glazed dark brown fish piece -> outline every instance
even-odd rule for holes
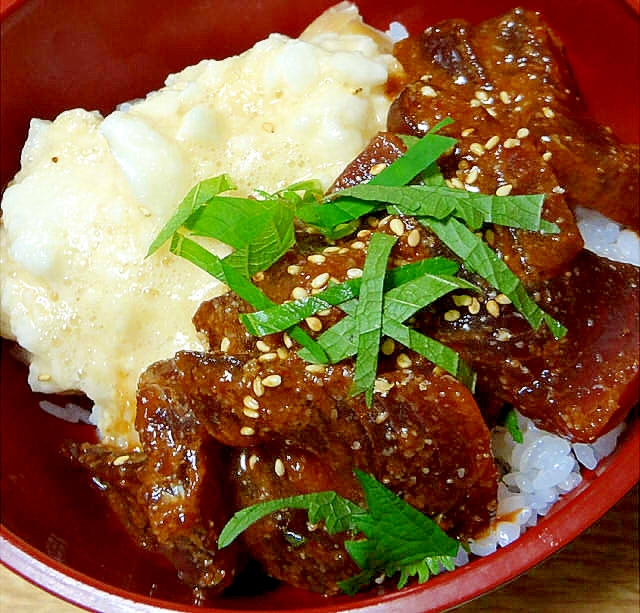
[[[557,342],[545,326],[535,333],[511,306],[493,294],[484,294],[477,313],[471,314],[472,306],[460,308],[444,300],[439,311],[423,314],[421,329],[458,351],[477,371],[479,392],[514,406],[545,430],[560,434],[576,442],[591,442],[623,421],[638,398],[639,354],[638,306],[638,269],[631,265],[612,262],[584,250],[566,274],[540,285],[532,294],[544,309],[568,327],[568,334]],[[454,322],[447,322],[441,314],[449,308],[457,308],[461,318]]]
[[[390,113],[388,129],[408,133],[421,133],[447,115],[457,120],[461,132],[475,127],[474,144],[486,146],[495,135],[500,140],[488,148],[497,156],[497,149],[509,140],[522,146],[525,139],[536,149],[544,164],[533,164],[534,168],[553,176],[557,187],[563,188],[568,204],[593,208],[630,227],[638,229],[638,147],[621,144],[609,130],[588,119],[559,41],[538,13],[515,8],[504,15],[475,25],[459,20],[448,20],[429,28],[421,35],[399,43],[394,51],[414,82],[399,98]],[[453,106],[429,113],[429,99],[415,106],[410,99],[412,91],[415,104],[416,92],[427,98],[453,95]],[[482,173],[492,178],[489,163],[494,164],[493,156],[480,160],[469,157],[465,144],[460,144],[470,168],[477,164]],[[495,172],[493,188],[512,183],[520,175],[501,172]],[[477,130],[486,123],[487,117],[494,117],[502,128],[487,136],[486,130]],[[518,131],[525,129],[529,132],[528,137],[518,137]]]
[[[501,102],[482,63],[479,51],[473,45],[472,26],[462,21],[447,21],[426,30],[422,35],[401,41],[396,47],[396,55],[415,80],[405,88],[389,110],[388,125],[389,130],[420,136],[447,117],[453,118],[455,123],[442,129],[441,133],[456,138],[458,142],[452,155],[439,162],[445,176],[455,187],[490,194],[518,194],[547,193],[543,210],[543,218],[557,224],[561,230],[559,234],[542,234],[494,226],[491,244],[502,256],[507,265],[529,286],[563,272],[582,248],[583,243],[572,214],[559,187],[559,181],[551,167],[539,152],[525,125],[511,120],[507,106]]]
[[[183,581],[194,588],[195,593],[218,594],[230,585],[239,567],[237,545],[220,552],[217,548],[217,539],[220,531],[230,516],[228,500],[222,490],[225,481],[219,478],[222,464],[221,448],[198,423],[189,407],[188,400],[179,397],[181,373],[171,370],[172,379],[167,376],[172,366],[169,362],[154,365],[143,374],[140,387],[140,402],[143,408],[137,419],[145,452],[112,449],[103,445],[73,444],[67,450],[73,460],[87,470],[106,497],[109,505],[132,537],[141,547],[161,553],[173,563]]]
[[[562,45],[538,13],[515,8],[503,16],[485,21],[473,29],[473,43],[478,52],[495,92],[506,92],[513,122],[519,122],[530,129],[540,152],[547,157],[566,193],[567,200],[573,206],[586,206],[638,231],[640,214],[638,189],[640,168],[637,145],[623,145],[609,129],[588,118],[587,113],[571,74]]]
[[[72,445],[69,450],[71,457],[88,471],[104,492],[109,504],[133,538],[141,546],[161,553],[173,563],[181,579],[197,592],[220,593],[231,584],[239,568],[238,547],[233,546],[220,552],[216,546],[219,534],[230,515],[230,505],[224,490],[225,480],[221,479],[222,447],[210,438],[193,413],[188,393],[191,373],[197,360],[183,361],[179,369],[172,360],[154,364],[143,373],[139,382],[136,426],[140,435],[142,451],[123,452],[100,445]]]
[[[367,407],[362,396],[350,397],[348,392],[353,379],[353,367],[350,362],[310,369],[298,356],[291,352],[287,358],[265,362],[255,359],[243,363],[223,355],[209,360],[201,388],[213,390],[208,399],[200,398],[194,405],[200,419],[212,436],[225,445],[236,447],[279,443],[283,449],[294,447],[315,455],[334,473],[349,473],[355,467],[367,470],[414,506],[430,515],[439,515],[442,526],[456,536],[471,536],[486,526],[495,502],[495,470],[490,450],[489,431],[471,394],[463,385],[448,375],[433,374],[433,366],[412,354],[412,367],[403,369],[394,364],[379,378],[371,407]],[[352,490],[347,497],[357,497],[357,490]]]
[[[349,535],[342,533],[329,535],[321,521],[318,525],[309,525],[307,512],[302,510],[283,509],[264,518],[246,530],[241,536],[244,546],[261,565],[270,576],[310,590],[328,595],[340,593],[338,582],[358,574],[359,570],[345,549],[344,542]],[[237,450],[234,464],[235,502],[239,509],[267,500],[324,491],[335,491],[360,502],[361,494],[352,472],[335,472],[319,457],[294,447],[268,446]]]
[[[218,551],[217,538],[232,512],[225,489],[225,481],[221,476],[223,464],[223,449],[209,437],[193,411],[194,372],[200,365],[199,355],[188,354],[188,358],[178,362],[171,360],[154,364],[142,374],[138,387],[138,407],[136,425],[147,460],[140,474],[139,502],[147,512],[150,528],[161,550],[173,563],[186,583],[213,593],[222,591],[232,583],[239,566],[237,546]]]

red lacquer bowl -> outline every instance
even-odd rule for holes
[[[332,1],[246,0],[204,0],[180,3],[144,0],[117,0],[86,2],[78,0],[4,0],[2,6],[2,67],[1,182],[4,187],[19,167],[19,154],[32,116],[51,119],[65,109],[79,106],[108,113],[116,104],[160,87],[167,74],[206,57],[221,58],[241,51],[273,31],[296,35]],[[71,468],[59,451],[63,439],[91,440],[94,435],[90,427],[68,424],[43,413],[37,405],[41,397],[28,391],[25,368],[10,356],[11,345],[4,342],[1,363],[2,523],[0,541],[3,562],[26,578],[75,604],[99,611],[203,610],[189,605],[189,595],[166,562],[133,546],[82,473]],[[515,578],[568,543],[614,505],[640,478],[640,426],[634,417],[616,452],[592,472],[586,470],[584,484],[561,500],[546,518],[512,545],[453,572],[402,590],[370,591],[351,598],[344,596],[329,600],[285,586],[242,585],[238,591],[213,604],[209,611],[378,611],[406,613],[443,610],[457,605]],[[639,20],[632,7],[635,1],[611,0],[459,0],[455,4],[434,0],[397,0],[385,3],[363,0],[359,3],[367,22],[384,29],[392,19],[401,21],[413,32],[446,17],[463,17],[476,21],[499,14],[517,4],[540,10],[564,41],[575,76],[594,117],[611,126],[624,141],[637,142],[639,111]]]

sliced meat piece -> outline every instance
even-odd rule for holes
[[[523,141],[516,136],[519,130],[529,130],[528,141],[544,159],[543,170],[549,165],[557,185],[565,191],[567,202],[573,207],[579,205],[595,209],[637,231],[639,222],[638,192],[639,174],[638,147],[622,144],[608,129],[588,119],[567,62],[560,42],[538,13],[518,8],[496,18],[474,25],[458,20],[447,20],[427,29],[422,35],[399,42],[394,51],[414,83],[408,88],[433,96],[451,98],[450,111],[428,113],[425,108],[431,102],[427,99],[418,111],[410,112],[411,105],[404,91],[390,112],[388,129],[408,133],[422,132],[448,114],[459,122],[461,130],[476,128],[476,144],[484,145],[491,136],[480,130],[484,114],[495,118],[503,129],[493,132],[503,142],[508,138]],[[494,184],[512,183],[519,175],[496,173]],[[464,98],[480,112],[480,118],[464,108]],[[479,168],[490,178],[492,174],[480,163]],[[481,181],[478,185],[485,191]]]
[[[488,429],[470,392],[452,377],[433,374],[431,365],[415,355],[410,370],[399,369],[391,357],[370,408],[366,407],[363,396],[350,397],[348,393],[353,379],[353,362],[348,360],[336,365],[314,366],[303,362],[293,350],[276,350],[247,360],[228,355],[208,356],[194,377],[192,389],[198,394],[193,403],[194,410],[211,435],[225,445],[240,447],[280,443],[285,449],[292,446],[317,456],[333,473],[350,472],[354,466],[367,470],[418,508],[430,515],[438,515],[442,525],[456,535],[469,536],[478,532],[489,520],[495,501],[495,470],[491,453]],[[189,357],[184,354],[177,354],[176,363]]]
[[[217,547],[218,536],[232,512],[224,488],[222,448],[208,436],[196,417],[191,406],[193,381],[192,372],[199,364],[199,354],[190,354],[190,360],[183,360],[179,369],[173,360],[153,364],[141,376],[138,387],[138,408],[136,425],[147,460],[140,474],[139,502],[147,511],[150,528],[163,552],[175,565],[184,581],[201,589],[220,591],[231,584],[238,569],[238,552],[236,546],[219,551]]]
[[[110,506],[139,545],[164,554],[175,566],[181,579],[197,591],[212,595],[221,592],[232,583],[240,564],[237,545],[221,551],[217,549],[218,536],[229,517],[231,508],[224,490],[222,447],[210,438],[193,413],[190,404],[190,372],[197,359],[190,355],[192,361],[179,371],[172,360],[152,365],[141,377],[138,394],[138,412],[136,426],[140,435],[143,452],[124,452],[99,445],[72,446],[70,450],[73,458],[86,468],[104,491]]]
[[[514,9],[503,16],[485,21],[472,29],[473,45],[495,92],[509,100],[511,124],[529,127],[541,154],[551,154],[548,161],[566,192],[567,201],[573,206],[581,205],[598,210],[603,214],[638,231],[640,214],[638,188],[640,173],[638,147],[621,144],[609,129],[589,119],[574,82],[560,42],[538,13],[521,9]]]
[[[307,511],[283,509],[264,518],[249,528],[241,536],[244,546],[254,559],[258,560],[269,575],[296,586],[329,595],[340,593],[337,583],[357,574],[359,569],[345,549],[344,542],[350,535],[343,533],[329,535],[321,522],[315,526],[309,524]],[[335,491],[359,502],[362,496],[352,472],[335,471],[315,455],[293,447],[268,446],[238,450],[234,464],[235,500],[237,508],[243,508],[267,500],[323,491]]]
[[[124,452],[118,449],[113,449],[103,445],[71,442],[62,449],[71,459],[86,470],[107,499],[108,505],[137,544],[146,549],[154,551],[158,549],[158,544],[150,528],[146,510],[143,505],[139,504],[138,494],[141,483],[141,476],[147,456],[140,452]]]
[[[536,138],[543,155],[550,156],[549,161],[566,193],[567,200],[572,207],[581,206],[597,210],[604,215],[640,233],[640,159],[638,146],[621,144],[610,129],[582,116],[567,116],[557,109],[551,111],[552,119],[536,116],[530,124],[532,135]]]
[[[422,330],[460,352],[473,366],[479,375],[478,386],[482,392],[514,406],[544,429],[560,434],[578,442],[591,442],[623,421],[638,398],[639,347],[638,313],[638,269],[631,265],[615,263],[584,250],[566,274],[543,284],[533,294],[541,306],[568,328],[568,335],[556,342],[544,325],[538,333],[534,332],[511,305],[501,305],[489,295],[484,296],[479,313],[471,315],[466,308],[460,308],[461,317],[456,322],[447,322],[442,315],[452,304],[443,301],[439,312],[425,314],[421,324]]]
[[[572,214],[559,189],[559,182],[552,169],[542,157],[534,140],[521,130],[522,124],[512,125],[506,105],[499,100],[474,49],[469,25],[453,20],[428,29],[419,37],[410,38],[398,44],[396,53],[407,69],[414,64],[413,74],[421,74],[418,80],[407,86],[393,104],[388,117],[388,126],[390,130],[418,135],[422,134],[446,117],[454,118],[455,123],[442,129],[442,133],[456,138],[458,142],[453,155],[440,161],[443,172],[453,186],[483,193],[514,194],[547,193],[542,217],[559,225],[561,232],[553,236],[495,226],[493,245],[513,271],[529,286],[565,271],[584,245]]]

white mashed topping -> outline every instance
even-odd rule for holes
[[[198,181],[227,172],[245,195],[256,188],[272,192],[299,179],[318,178],[326,188],[378,130],[384,129],[390,101],[384,93],[389,72],[398,68],[387,37],[363,24],[354,5],[343,4],[321,16],[298,40],[275,34],[241,55],[220,61],[206,60],[168,77],[165,87],[106,116],[80,109],[64,112],[53,121],[33,120],[22,155],[20,172],[3,196],[0,232],[1,333],[15,340],[30,353],[29,383],[36,392],[81,391],[95,402],[92,418],[104,441],[129,446],[138,443],[134,427],[136,385],[140,373],[152,362],[170,357],[180,349],[205,350],[190,320],[200,303],[223,292],[225,287],[191,264],[169,253],[166,246],[147,260],[146,249],[189,189]],[[216,245],[219,256],[229,253],[223,245]]]

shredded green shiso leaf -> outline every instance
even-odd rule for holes
[[[473,391],[476,376],[454,351],[406,326],[404,322],[418,311],[451,291],[462,289],[477,291],[476,287],[456,277],[457,264],[437,258],[440,269],[413,265],[388,270],[387,262],[393,239],[381,233],[373,233],[362,279],[332,286],[317,296],[277,306],[249,280],[255,273],[267,270],[295,244],[294,222],[296,218],[317,229],[330,239],[353,232],[362,216],[378,212],[412,216],[432,231],[462,260],[466,268],[484,278],[493,288],[506,295],[535,330],[545,323],[557,339],[566,334],[566,328],[544,311],[530,298],[519,279],[475,232],[488,222],[538,232],[558,232],[558,227],[540,218],[545,195],[489,196],[447,187],[436,163],[439,157],[451,149],[456,141],[436,133],[447,120],[420,139],[406,138],[407,152],[366,183],[325,196],[318,181],[296,183],[274,194],[259,192],[257,198],[242,198],[224,194],[236,188],[231,178],[224,174],[202,182],[191,190],[149,248],[150,255],[171,238],[170,250],[194,263],[224,283],[258,311],[240,318],[250,333],[259,336],[286,330],[302,347],[298,355],[313,363],[335,363],[355,355],[353,394],[365,393],[367,404],[371,403],[381,339],[385,335],[417,352],[456,377]],[[348,316],[314,340],[297,324],[306,318],[331,306],[339,306]],[[215,238],[233,247],[234,251],[222,260],[206,250],[188,236]]]
[[[218,540],[219,547],[223,548],[231,544],[239,534],[264,517],[276,511],[284,509],[307,509],[309,521],[314,525],[323,520],[329,534],[351,532],[354,537],[361,533],[367,538],[355,538],[345,541],[345,547],[362,572],[357,575],[339,583],[339,587],[348,594],[353,595],[381,574],[390,577],[400,572],[398,588],[402,588],[411,576],[417,575],[421,583],[438,572],[440,563],[449,570],[454,569],[454,560],[461,545],[458,541],[450,537],[431,519],[408,504],[365,472],[356,469],[355,473],[365,494],[366,510],[332,491],[306,494],[255,504],[236,512],[223,529]]]

